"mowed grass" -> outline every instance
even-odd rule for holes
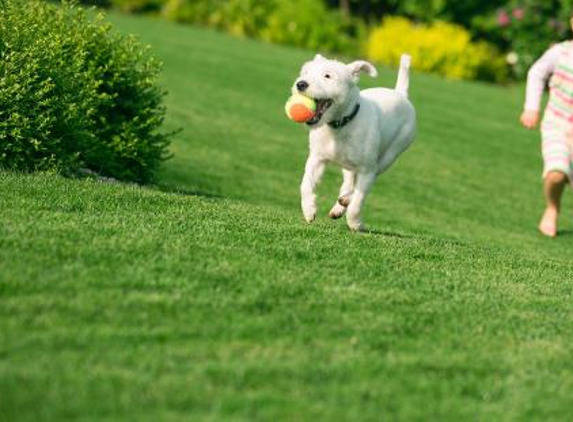
[[[306,131],[283,117],[283,105],[300,64],[315,53],[231,38],[218,33],[151,20],[112,15],[120,31],[137,34],[165,63],[163,83],[169,90],[167,128],[184,128],[173,142],[174,159],[165,164],[157,186],[145,187],[72,180],[49,174],[27,176],[0,172],[0,420],[548,420],[570,420],[573,415],[573,265],[570,199],[566,203],[561,236],[555,240],[544,239],[534,230],[541,208],[538,135],[518,128],[516,121],[522,101],[522,90],[443,80],[414,73],[411,94],[419,114],[420,132],[415,144],[386,175],[380,178],[365,207],[370,234],[350,234],[343,221],[331,222],[325,215],[336,197],[339,173],[331,169],[320,189],[321,216],[314,225],[305,225],[299,211],[298,187],[306,155]],[[382,68],[378,80],[363,79],[362,86],[394,85],[395,71]]]

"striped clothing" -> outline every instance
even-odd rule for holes
[[[563,47],[555,64],[553,74],[550,80],[550,99],[546,111],[546,118],[555,118],[562,123],[570,126],[573,121],[573,42],[562,43]]]
[[[573,183],[573,42],[564,42],[553,47],[533,66],[528,75],[528,82],[526,108],[536,110],[539,106],[545,82],[550,75],[550,95],[541,126],[542,138],[542,152],[544,164],[543,175],[555,171],[566,174]]]

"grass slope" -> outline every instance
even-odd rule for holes
[[[306,153],[305,131],[284,118],[282,107],[297,68],[312,53],[229,38],[222,34],[150,20],[111,16],[122,31],[137,33],[165,62],[164,84],[170,89],[168,126],[185,128],[173,144],[174,159],[165,166],[160,189],[69,180],[46,174],[31,176],[0,173],[0,420],[226,420],[278,419],[323,420],[461,420],[570,420],[573,407],[572,314],[573,262],[565,249],[571,245],[570,214],[565,214],[563,235],[554,241],[543,239],[534,230],[540,208],[538,143],[536,135],[519,130],[515,121],[522,97],[518,90],[444,81],[431,76],[413,75],[412,98],[419,112],[420,133],[415,145],[378,183],[367,203],[366,220],[373,233],[360,235],[348,233],[343,222],[331,222],[324,216],[335,198],[340,175],[330,170],[320,191],[322,216],[314,226],[303,224],[298,207],[298,185]],[[395,71],[383,70],[381,77],[362,86],[394,85]]]

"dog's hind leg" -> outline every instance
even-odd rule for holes
[[[349,206],[355,187],[355,181],[356,177],[355,173],[349,170],[343,169],[343,183],[340,189],[339,196],[337,200],[337,203],[345,208]]]
[[[355,174],[351,171],[342,169],[343,177],[343,182],[339,192],[339,196],[337,200],[332,208],[329,213],[329,217],[333,219],[337,219],[343,216],[349,203],[352,196],[353,190],[354,192]]]
[[[363,231],[364,229],[361,219],[361,212],[365,199],[369,192],[376,178],[376,173],[362,173],[356,175],[356,183],[353,195],[347,209],[347,223],[349,228],[354,231]]]

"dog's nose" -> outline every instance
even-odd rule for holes
[[[306,90],[309,86],[308,82],[301,80],[300,82],[299,80],[296,84],[297,89],[302,92]]]

